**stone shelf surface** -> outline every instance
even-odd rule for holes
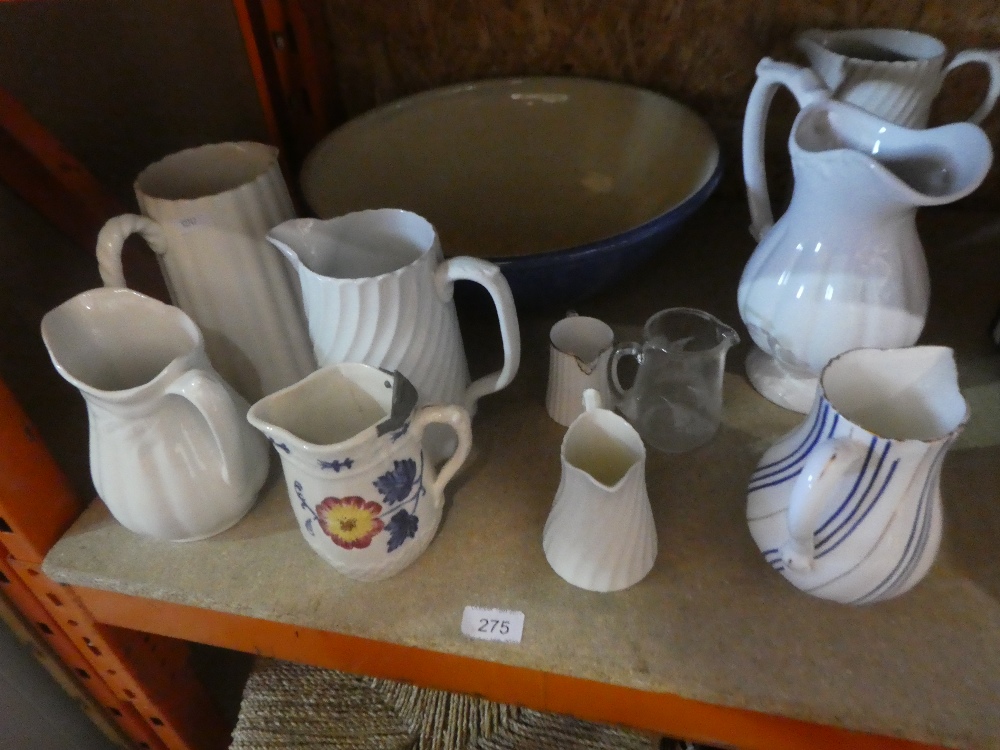
[[[945,539],[938,559],[925,581],[899,599],[858,609],[814,599],[792,588],[764,562],[749,536],[744,519],[745,484],[762,451],[804,417],[775,407],[753,391],[742,372],[749,339],[730,352],[725,381],[724,424],[711,444],[680,456],[650,451],[646,476],[660,540],[657,561],[648,578],[624,592],[598,595],[571,587],[550,570],[542,552],[541,533],[559,478],[559,446],[565,430],[547,418],[544,405],[548,329],[556,314],[523,317],[523,368],[512,387],[482,400],[474,424],[474,454],[449,489],[445,516],[434,542],[417,562],[398,576],[377,584],[360,584],[341,577],[312,552],[301,537],[277,469],[253,511],[233,529],[207,540],[179,545],[146,540],[125,530],[95,501],[45,559],[44,572],[62,582],[561,674],[879,734],[959,747],[1000,747],[1000,557],[994,550],[1000,535],[1000,358],[986,334],[1000,298],[1000,222],[983,214],[941,211],[920,218],[932,274],[933,306],[923,341],[954,346],[973,419],[944,464]],[[633,337],[646,316],[667,306],[699,306],[736,325],[735,287],[751,248],[744,207],[717,203],[698,216],[664,256],[626,285],[577,309],[607,320],[621,337]],[[465,605],[516,610],[526,614],[521,644],[485,643],[464,638],[458,629]],[[500,345],[477,325],[464,324],[474,371],[486,371]]]

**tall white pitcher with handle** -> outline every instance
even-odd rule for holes
[[[969,194],[982,182],[992,161],[992,149],[985,133],[970,122],[918,130],[896,126],[854,106],[835,101],[810,70],[765,59],[757,66],[759,81],[748,102],[743,135],[744,172],[752,221],[751,232],[760,241],[744,270],[738,288],[738,309],[756,346],[747,359],[747,373],[754,387],[772,402],[803,413],[809,410],[820,371],[833,356],[857,347],[899,348],[915,344],[923,328],[929,301],[930,280],[914,217],[918,207],[947,204]],[[788,142],[795,186],[789,206],[775,223],[773,219],[763,158],[764,119],[769,101],[782,84],[790,89],[802,107],[794,122]]]
[[[58,373],[79,390],[86,402],[89,421],[90,468],[94,486],[114,517],[127,528],[142,535],[173,541],[186,541],[214,535],[238,522],[251,509],[268,472],[267,443],[244,421],[249,406],[210,366],[199,329],[182,310],[128,289],[97,288],[80,294],[45,314],[41,326],[42,337]]]
[[[474,414],[478,398],[506,387],[517,373],[520,360],[520,331],[508,283],[494,264],[462,255],[445,261],[437,233],[428,221],[414,213],[394,208],[355,212],[328,220],[294,219],[272,228],[266,238],[290,261],[299,274],[311,341],[319,366],[353,361],[400,372],[417,388],[420,404],[460,404]],[[504,354],[503,369],[471,381],[453,297],[454,280],[473,280],[489,290],[497,310]]]
[[[295,278],[280,257],[275,256],[263,237],[269,228],[296,215],[281,171],[276,148],[258,142],[208,144],[174,153],[142,170],[133,186],[143,215],[126,214],[109,220],[98,236],[97,255],[102,280],[106,286],[126,287],[121,257],[124,240],[133,233],[141,234],[155,252],[173,302],[191,316],[204,335],[206,349],[213,366],[249,403],[297,381],[316,368],[310,349]]]

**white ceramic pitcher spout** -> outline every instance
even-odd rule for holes
[[[342,362],[359,362],[403,373],[416,387],[422,403],[461,403],[473,414],[479,397],[505,388],[517,373],[520,359],[520,335],[513,299],[506,281],[495,264],[465,256],[445,260],[436,232],[428,221],[410,212],[391,208],[352,213],[329,220],[298,219],[279,224],[268,233],[268,240],[294,265],[300,277],[310,337],[319,366]],[[489,290],[497,310],[504,354],[503,368],[472,383],[452,296],[455,280],[473,280]]]

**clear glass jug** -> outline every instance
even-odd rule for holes
[[[721,421],[723,375],[726,352],[740,340],[737,332],[707,312],[690,308],[671,308],[655,313],[644,325],[642,343],[630,342],[617,346],[611,360],[610,371],[612,385],[622,399],[617,407],[651,446],[668,453],[679,453],[701,446],[713,437]],[[618,369],[621,358],[634,356],[639,366],[632,387],[625,391],[619,380]]]

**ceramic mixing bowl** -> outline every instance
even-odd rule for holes
[[[501,268],[520,307],[568,305],[602,291],[666,245],[668,239],[714,190],[721,173],[718,142],[706,123],[692,110],[662,95],[632,86],[578,78],[541,78],[489,80],[432,90],[382,106],[352,120],[326,136],[306,158],[299,178],[306,201],[317,217],[328,218],[361,209],[387,207],[404,208],[428,218],[438,230],[446,255],[470,255],[491,260]]]

